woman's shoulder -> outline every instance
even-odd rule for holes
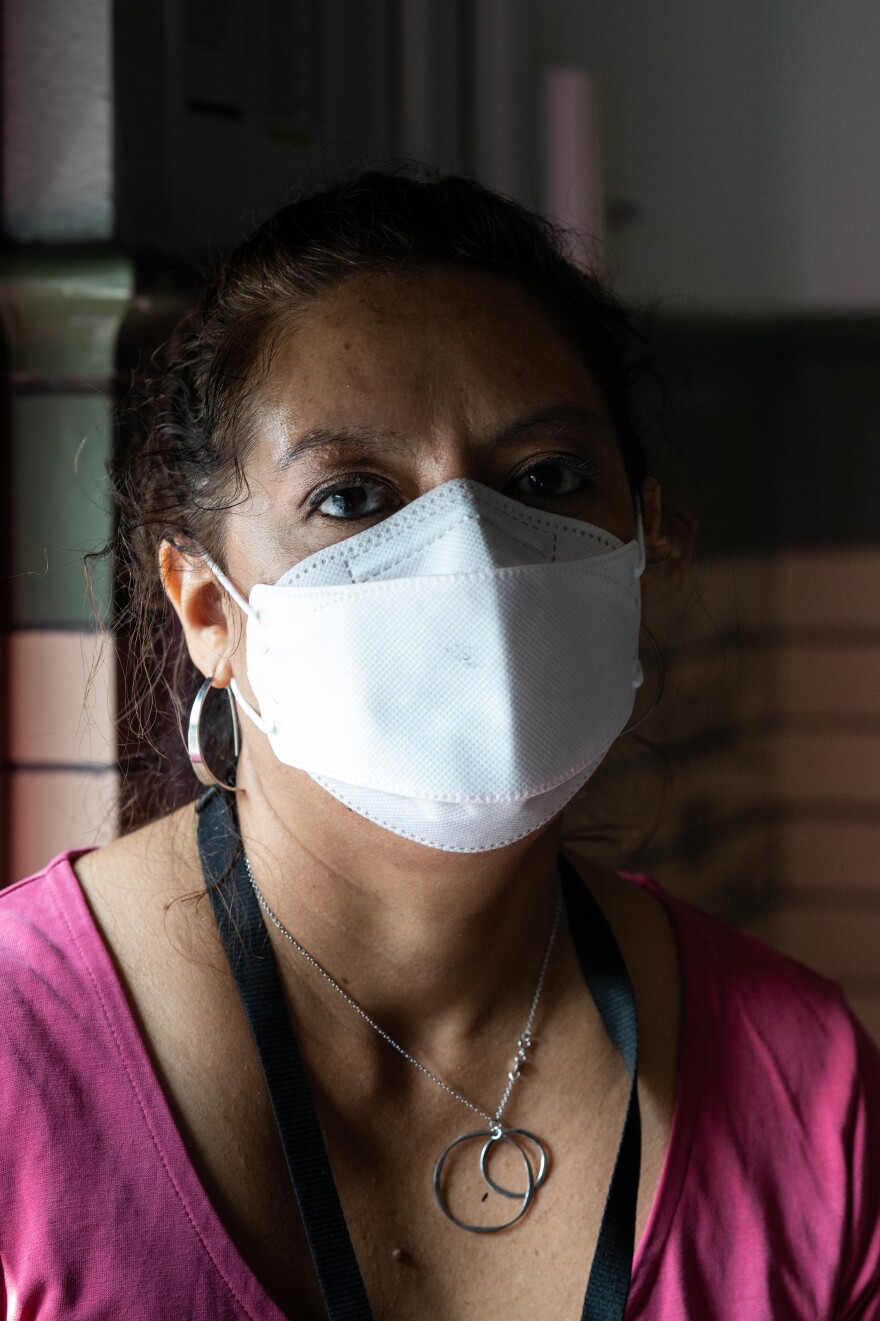
[[[784,1153],[802,1141],[820,1149],[840,1174],[857,1114],[880,1107],[880,1052],[853,1014],[840,987],[831,980],[674,894],[650,877],[620,873],[598,892],[634,974],[634,986],[641,980],[640,1030],[643,1004],[648,1014],[662,1021],[670,1011],[665,987],[675,985],[679,1008],[677,1088],[678,1111],[691,1110],[709,1147],[716,1140],[748,1141],[755,1159],[763,1149],[768,1162],[784,1163]],[[663,934],[658,911],[665,913],[668,930]],[[671,980],[670,957],[675,958],[676,978]]]
[[[0,890],[0,958],[12,966],[53,956],[72,962],[87,955],[110,931],[121,929],[127,916],[138,926],[145,907],[162,907],[155,899],[164,886],[164,899],[171,897],[180,860],[176,853],[175,814],[98,848],[71,850],[59,854],[40,870]]]
[[[76,1030],[105,994],[113,975],[97,929],[74,868],[84,852],[70,851],[58,855],[44,868],[0,891],[0,1073],[8,1085],[16,1077],[20,1083],[33,1075],[34,1069],[9,1070],[10,1059],[27,1060],[53,1059],[56,1068],[61,1068],[61,1055],[69,1055],[68,1065],[79,1048],[95,1042],[94,1034]]]
[[[123,1074],[121,1052],[125,1044],[125,1019],[114,968],[102,943],[74,870],[77,854],[65,852],[39,872],[0,891],[0,1133],[17,1159],[3,1162],[0,1180],[6,1203],[19,1197],[19,1185],[29,1178],[39,1185],[48,1176],[43,1153],[58,1152],[82,1128],[85,1114],[96,1112],[96,1097],[110,1094]]]
[[[852,1015],[839,984],[776,949],[758,937],[677,896],[651,877],[626,875],[635,888],[654,896],[668,913],[675,932],[684,985],[688,988],[693,1011],[728,1030],[759,1031],[768,1042],[773,1039],[778,1049],[796,1057],[808,1040],[818,1049],[823,1042],[851,1038]]]
[[[702,1133],[702,1145],[714,1163],[728,1141],[757,1168],[762,1161],[769,1181],[773,1170],[793,1187],[806,1150],[810,1153],[809,1176],[803,1180],[802,1194],[824,1188],[824,1198],[843,1198],[871,1167],[875,1201],[879,1192],[880,1150],[876,1128],[866,1118],[880,1109],[880,1051],[856,1018],[838,984],[749,934],[678,898],[649,878],[633,878],[638,886],[655,895],[671,914],[680,955],[682,986],[681,1096],[687,1091]]]
[[[68,1041],[71,1067],[78,1065],[72,1054],[75,1042],[87,1053],[100,1038],[99,1024],[109,1024],[128,1011],[126,1001],[137,978],[161,980],[161,968],[169,962],[174,931],[191,934],[199,925],[177,916],[192,876],[175,850],[181,834],[169,817],[97,850],[64,852],[38,872],[0,891],[0,1027],[4,1055],[47,1049],[51,1038],[55,1057]],[[92,1024],[84,1033],[76,1030],[78,1024]]]
[[[74,869],[75,860],[84,854],[82,850],[61,853],[39,871],[0,890],[0,968],[7,1001],[18,976],[38,974],[76,958],[84,942],[89,943],[91,925]]]
[[[682,1070],[704,1071],[706,1059],[712,1060],[712,1077],[717,1088],[745,1100],[750,1086],[766,1097],[776,1087],[806,1123],[810,1111],[814,1122],[825,1123],[835,1109],[839,1119],[850,1107],[853,1089],[865,1085],[880,1105],[880,1052],[853,1015],[840,985],[754,936],[680,898],[648,876],[628,876],[633,888],[653,896],[667,911],[675,933],[680,969],[682,1001]]]
[[[63,887],[70,884],[76,885],[76,877],[73,868],[73,861],[89,853],[89,849],[74,849],[60,853],[40,869],[0,889],[0,921],[11,920],[13,913],[22,913],[39,910],[51,901],[50,892],[59,884]]]
[[[136,1002],[130,995],[131,979],[156,983],[156,1001],[169,983],[160,937],[169,892],[189,881],[161,863],[168,855],[154,829],[85,855],[62,855],[40,872],[0,892],[0,1150],[0,1297],[14,1290],[24,1315],[238,1317],[267,1315],[265,1296],[218,1219],[180,1138],[144,1028],[142,1012],[150,997]],[[172,986],[171,1014],[179,1017],[188,1000]]]
[[[676,1111],[663,1182],[635,1283],[635,1315],[648,1317],[679,1313],[682,1273],[690,1280],[692,1304],[701,1315],[715,1315],[720,1298],[738,1297],[741,1315],[852,1315],[877,1290],[880,1267],[880,1136],[873,1118],[880,1108],[880,1053],[853,1015],[839,986],[757,939],[673,895],[648,877],[626,877],[627,889],[652,898],[670,915],[679,954],[681,983],[681,1027]],[[725,1254],[716,1253],[719,1236],[728,1244]]]

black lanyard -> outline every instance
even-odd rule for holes
[[[267,930],[244,864],[232,795],[209,788],[197,803],[199,851],[205,880],[220,933],[258,1051],[286,1161],[329,1321],[371,1321],[372,1315],[344,1217],[286,1005]],[[568,863],[559,858],[562,886],[574,945],[584,977],[609,1036],[623,1058],[631,1078],[626,1117],[585,1296],[581,1321],[623,1321],[630,1283],[641,1150],[640,1119],[637,1091],[638,1030],[634,997],[622,956],[601,910]]]

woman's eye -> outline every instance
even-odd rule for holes
[[[516,494],[529,496],[536,499],[546,499],[564,496],[580,492],[593,484],[594,479],[587,465],[574,461],[552,460],[541,461],[519,475],[513,483]]]
[[[337,519],[356,519],[366,517],[378,512],[383,506],[383,493],[382,488],[364,483],[354,483],[319,493],[312,506],[323,515]]]

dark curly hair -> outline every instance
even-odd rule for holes
[[[195,675],[182,646],[158,570],[158,550],[164,538],[183,546],[195,541],[225,567],[224,514],[244,494],[244,463],[254,432],[255,407],[275,342],[303,307],[357,274],[411,272],[444,265],[469,266],[515,279],[528,286],[582,358],[605,394],[632,489],[639,489],[647,473],[637,406],[646,357],[644,339],[631,313],[573,259],[566,236],[537,214],[469,179],[408,169],[366,172],[298,198],[276,212],[220,264],[198,308],[184,319],[143,375],[138,406],[125,413],[110,476],[119,519],[110,550],[118,589],[115,625],[122,644],[128,695],[122,705],[128,729],[123,756],[129,782],[129,804],[123,811],[123,825],[152,817],[195,795],[196,783],[180,767],[170,730],[192,694]],[[150,747],[153,754],[149,792],[143,780]]]

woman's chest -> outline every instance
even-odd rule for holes
[[[301,1039],[321,1130],[353,1245],[375,1317],[486,1318],[579,1315],[626,1108],[629,1078],[613,1048],[588,1029],[594,1009],[582,985],[567,1013],[553,1008],[553,1029],[540,1044],[536,1071],[518,1090],[506,1122],[535,1131],[548,1150],[546,1178],[521,1222],[495,1234],[472,1234],[452,1223],[438,1206],[434,1179],[438,1158],[451,1142],[481,1123],[375,1040],[387,1063],[369,1085],[362,1082],[361,1056],[340,1051],[333,1035],[315,1031]],[[284,1312],[297,1319],[325,1315],[257,1057],[233,980],[217,959],[184,957],[156,939],[149,959],[120,957],[129,995],[188,1157],[218,1217],[217,1232],[234,1243],[248,1269]],[[676,1037],[658,1032],[648,996],[636,985],[643,1039],[642,1103],[643,1148],[636,1235],[647,1221],[668,1143],[676,1075]],[[490,1189],[480,1170],[481,1142],[457,1147],[445,1170],[443,1192],[467,1221],[510,1219],[518,1201]],[[514,1153],[507,1164],[492,1159],[491,1173],[507,1191],[521,1195],[524,1172]]]
[[[629,1083],[622,1067],[601,1075],[578,1064],[574,1048],[570,1068],[556,1080],[534,1079],[511,1120],[538,1134],[547,1152],[546,1176],[521,1221],[496,1233],[472,1233],[451,1222],[438,1203],[435,1175],[438,1159],[455,1139],[478,1128],[481,1122],[421,1078],[398,1077],[385,1098],[373,1095],[346,1106],[322,1079],[311,1077],[324,1141],[357,1260],[375,1317],[497,1318],[579,1317],[626,1107]],[[224,1068],[217,1070],[215,1052],[208,1050],[195,1070],[193,1056],[165,1058],[163,1071],[189,1154],[220,1218],[248,1266],[283,1312],[295,1317],[325,1316],[265,1088],[244,1030],[224,1032]],[[480,1169],[485,1140],[476,1139],[452,1149],[443,1172],[441,1194],[449,1209],[470,1223],[499,1224],[515,1218],[528,1181],[518,1153],[490,1154],[486,1172],[511,1197],[495,1192]],[[642,1232],[656,1188],[668,1135],[668,1115],[643,1086],[644,1138],[637,1232]],[[539,1170],[536,1150],[527,1148],[535,1176]]]

